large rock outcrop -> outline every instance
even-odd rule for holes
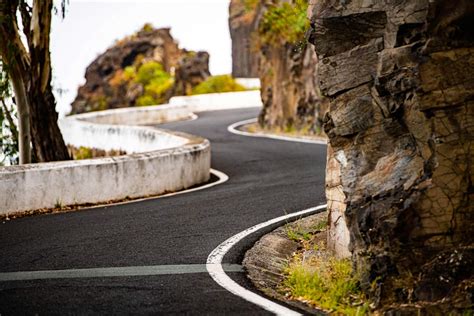
[[[320,96],[317,77],[317,69],[313,66],[318,63],[313,47],[305,43],[305,32],[309,26],[306,14],[308,3],[304,0],[254,0],[251,9],[254,18],[253,22],[256,29],[252,34],[252,45],[259,49],[259,63],[258,72],[261,84],[261,95],[263,103],[263,107],[258,119],[260,126],[266,129],[275,129],[290,132],[298,131],[308,134],[320,134],[323,115],[326,110],[325,104]]]
[[[141,30],[132,35],[118,41],[97,58],[87,67],[85,77],[87,82],[78,89],[78,93],[72,105],[72,114],[106,109],[163,103],[174,95],[183,94],[183,86],[186,91],[202,82],[210,75],[208,67],[209,55],[205,52],[190,52],[180,48],[171,35],[169,28],[154,29],[148,23]],[[180,75],[175,82],[173,77],[175,73]]]
[[[175,73],[175,80],[172,92],[173,95],[189,95],[192,93],[192,89],[197,86],[207,78],[210,76],[209,67],[209,53],[202,51],[198,52],[190,52],[180,60],[177,66]]]
[[[387,307],[432,314],[456,313],[472,306],[473,279],[474,197],[473,179],[474,117],[474,2],[467,0],[445,0],[345,1],[325,0],[314,2],[311,41],[314,45],[318,58],[320,89],[330,102],[329,114],[325,117],[324,128],[329,138],[327,192],[332,231],[337,233],[330,236],[333,248],[342,255],[347,255],[346,244],[350,233],[349,249],[365,290],[370,294],[376,305],[388,306],[392,303],[409,303],[403,307]]]
[[[321,130],[322,120],[325,109],[324,103],[319,94],[317,83],[316,70],[313,65],[317,63],[316,55],[310,46],[299,46],[289,43],[279,46],[263,46],[260,61],[260,71],[261,93],[263,107],[258,118],[259,123],[263,128],[278,129],[286,131],[301,131],[311,134],[319,134]]]
[[[254,33],[257,28],[257,18],[259,14],[248,0],[231,0],[229,7],[229,28],[232,41],[232,73],[233,77],[254,78],[258,77],[258,49],[252,44]]]

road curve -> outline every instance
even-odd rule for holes
[[[229,124],[257,116],[258,109],[241,109],[199,113],[199,120],[164,124],[159,127],[187,132],[209,138],[212,148],[212,167],[227,174],[230,178],[226,183],[204,190],[169,197],[75,212],[18,219],[0,224],[0,274],[7,272],[55,270],[78,271],[94,271],[94,278],[75,274],[74,278],[30,280],[0,280],[0,314],[128,314],[132,313],[187,314],[266,314],[266,311],[228,292],[212,280],[205,270],[206,259],[213,249],[223,241],[249,227],[279,216],[325,203],[324,192],[325,146],[235,135],[226,131]],[[240,285],[252,289],[251,285],[235,265],[241,263],[244,253],[270,227],[254,234],[240,242],[227,253],[223,262],[229,266],[228,275]]]

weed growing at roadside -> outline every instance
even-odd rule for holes
[[[57,199],[54,205],[54,208],[57,209],[61,209],[63,207],[62,203],[60,199]]]
[[[80,146],[77,150],[74,156],[74,159],[79,160],[85,159],[89,159],[93,158],[93,156],[91,148]]]
[[[307,260],[302,260],[303,256],[300,254],[295,257],[286,270],[287,277],[283,284],[286,294],[293,299],[304,301],[323,309],[337,314],[350,315],[364,315],[368,313],[369,305],[361,291],[357,279],[352,273],[352,266],[350,260],[347,259],[325,258],[314,256]]]
[[[296,226],[288,225],[286,227],[286,232],[289,239],[295,241],[299,242],[302,241],[308,241],[312,238],[314,234],[325,230],[327,226],[327,221],[323,220],[308,228],[304,228],[300,226]]]

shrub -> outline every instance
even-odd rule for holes
[[[145,23],[142,28],[141,31],[148,32],[150,32],[154,30],[154,28],[152,24],[150,23]]]
[[[143,106],[159,104],[167,101],[166,98],[167,91],[173,86],[173,77],[163,69],[163,66],[159,63],[155,61],[148,61],[137,67],[135,66],[129,66],[124,69],[122,77],[127,81],[133,83],[140,83],[143,87],[144,93],[136,101],[136,106]]]
[[[232,76],[228,75],[219,75],[217,76],[211,76],[205,81],[196,86],[192,91],[193,95],[199,94],[214,93],[225,92],[242,91],[247,90],[242,85],[238,84]]]
[[[135,80],[145,86],[151,83],[152,81],[156,83],[164,82],[170,79],[172,77],[165,70],[164,72],[163,66],[159,63],[155,61],[150,61],[142,64],[138,69]]]
[[[256,9],[259,3],[259,0],[243,0],[242,2],[246,11],[252,11]]]
[[[74,159],[79,160],[85,159],[89,159],[93,158],[93,156],[92,149],[87,147],[81,146],[76,151]]]
[[[260,39],[263,44],[278,45],[283,45],[287,43],[296,44],[303,41],[306,30],[309,28],[309,21],[307,17],[308,0],[294,0],[293,3],[289,3],[285,2],[276,4],[272,4],[264,14],[258,28]]]

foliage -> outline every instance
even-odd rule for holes
[[[18,139],[17,118],[17,114],[15,106],[7,101],[7,100],[11,98],[11,90],[9,81],[5,70],[0,61],[0,165],[11,165],[18,164],[19,160],[18,153]]]
[[[120,70],[116,72],[109,82],[113,87],[117,87],[121,85],[132,86],[138,84],[143,87],[143,94],[137,99],[136,104],[138,106],[154,105],[162,103],[166,101],[166,96],[168,92],[172,87],[174,81],[172,76],[164,70],[162,65],[155,61],[149,61],[141,63],[140,64],[141,58],[140,61],[131,66],[126,67],[124,70]]]
[[[228,75],[220,75],[216,76],[212,76],[207,79],[203,82],[193,88],[192,93],[194,95],[199,94],[214,93],[227,92],[242,91],[247,90],[242,85],[238,84],[232,76]]]
[[[324,309],[340,314],[347,315],[364,315],[368,313],[368,303],[364,301],[364,297],[360,290],[357,278],[352,275],[352,269],[351,262],[347,259],[325,258],[313,258],[307,262],[303,262],[301,258],[297,257],[289,266],[286,271],[287,277],[284,284],[291,297],[302,300],[308,301],[312,304]]]
[[[290,240],[301,242],[302,241],[307,241],[313,238],[314,234],[322,231],[326,230],[327,226],[327,220],[322,220],[309,227],[304,227],[297,225],[289,224],[285,227],[287,235]]]
[[[0,165],[15,165],[19,163],[18,148],[18,133],[16,125],[17,117],[17,113],[15,107],[12,105],[9,109],[4,100],[1,100],[2,104],[2,107],[0,107]],[[8,115],[11,115],[12,120],[8,119]]]
[[[145,23],[142,28],[141,30],[145,32],[150,32],[154,30],[154,28],[152,24],[150,23]]]
[[[262,43],[275,46],[278,45],[283,45],[287,43],[296,44],[303,41],[305,33],[309,27],[309,21],[307,17],[308,0],[295,0],[290,3],[287,2],[272,4],[264,14],[259,24],[258,31]]]
[[[76,160],[89,159],[93,158],[93,153],[91,149],[91,148],[80,146],[74,154],[74,159]]]
[[[251,11],[255,10],[260,0],[242,0],[243,2],[244,7],[246,11]]]

